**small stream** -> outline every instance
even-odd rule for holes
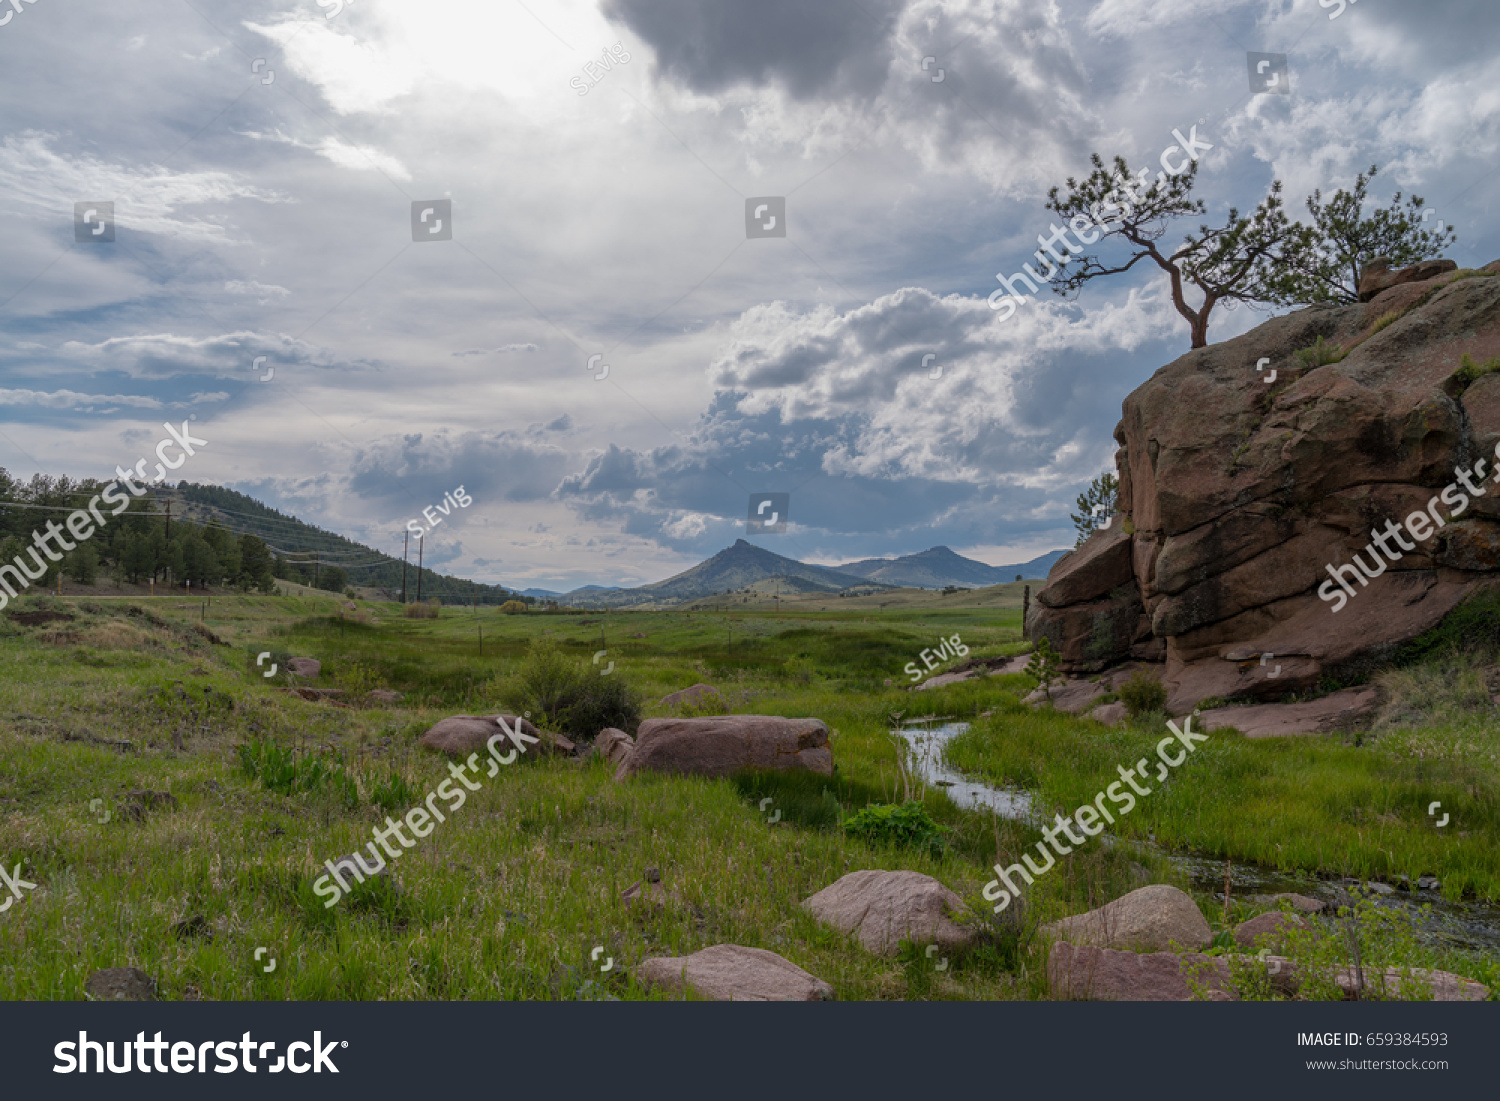
[[[1031,793],[1021,788],[999,787],[974,779],[950,766],[945,758],[947,741],[968,729],[969,723],[934,719],[906,723],[899,731],[910,747],[914,770],[927,784],[942,789],[958,806],[989,809],[1007,820],[1034,822]],[[1395,891],[1385,895],[1383,884],[1374,886],[1382,905],[1391,906],[1410,914],[1420,935],[1458,948],[1500,953],[1500,906],[1478,902],[1451,902],[1437,890]],[[1309,873],[1279,871],[1236,861],[1231,868],[1230,880],[1235,897],[1292,892],[1323,900],[1331,906],[1339,904],[1343,883],[1319,878]],[[1225,859],[1193,851],[1172,851],[1145,840],[1112,838],[1106,833],[1098,835],[1105,843],[1122,844],[1166,860],[1183,871],[1197,890],[1223,898]],[[1423,905],[1432,907],[1424,917],[1421,911]]]

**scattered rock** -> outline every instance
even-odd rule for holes
[[[991,676],[1010,675],[1024,672],[1030,660],[1030,654],[1022,654],[1005,660],[1002,664],[989,670],[987,675]]]
[[[977,675],[972,669],[967,671],[945,673],[931,677],[916,686],[914,690],[924,690],[941,687],[971,679]]]
[[[1328,907],[1324,901],[1300,894],[1294,893],[1278,893],[1270,896],[1267,900],[1272,907],[1278,907],[1283,900],[1289,902],[1294,909],[1306,913],[1321,913]]]
[[[1100,697],[1114,691],[1139,669],[1152,668],[1136,661],[1112,669],[1094,678],[1069,678],[1051,687],[1050,700],[1054,709],[1075,714],[1085,714],[1093,708]],[[1049,697],[1039,686],[1022,701],[1033,706],[1041,706],[1048,702]]]
[[[635,742],[629,735],[615,728],[606,728],[599,733],[593,742],[596,753],[608,761],[617,765],[625,760],[633,750]]]
[[[1286,931],[1293,928],[1300,929],[1310,928],[1310,923],[1302,916],[1273,911],[1258,915],[1238,925],[1233,932],[1236,942],[1246,948],[1257,949],[1263,947],[1279,950],[1284,946]]]
[[[1418,878],[1417,885],[1418,889],[1425,890],[1441,890],[1441,882],[1437,877],[1429,875],[1423,875]]]
[[[466,758],[475,753],[487,755],[489,738],[498,733],[502,735],[502,755],[508,754],[512,746],[499,724],[499,719],[504,718],[513,731],[540,739],[538,743],[525,743],[526,755],[569,755],[574,752],[575,744],[561,735],[540,730],[523,717],[506,714],[486,717],[461,715],[443,719],[428,730],[418,741],[421,746],[456,757]]]
[[[683,957],[661,957],[646,959],[637,969],[636,974],[642,981],[676,991],[688,988],[701,997],[716,1001],[820,1001],[833,999],[832,987],[777,954],[764,950],[728,944],[713,946]]]
[[[647,636],[645,634],[638,632],[631,636],[635,639],[643,639]]]
[[[1469,1002],[1486,1001],[1490,990],[1482,984],[1445,971],[1413,968],[1409,980],[1403,980],[1399,968],[1388,968],[1381,972],[1364,971],[1365,985],[1361,988],[1353,969],[1349,968],[1335,974],[1334,980],[1351,1001],[1358,990],[1366,995],[1377,994],[1390,999],[1408,1000],[1401,997],[1404,982],[1408,985],[1425,986],[1433,1001],[1448,1002]]]
[[[1098,706],[1088,713],[1088,717],[1103,724],[1113,726],[1125,721],[1128,716],[1128,708],[1123,702],[1115,701],[1116,702]]]
[[[668,708],[680,707],[686,704],[696,705],[708,698],[712,698],[713,702],[722,703],[724,698],[715,687],[700,683],[685,689],[669,694],[661,700],[661,706]]]
[[[828,742],[828,728],[820,719],[790,719],[773,716],[736,715],[702,718],[674,719],[648,719],[639,726],[633,751],[619,766],[613,779],[620,781],[642,771],[725,777],[743,769],[804,770],[832,776],[833,761]]]
[[[318,660],[309,658],[290,658],[286,664],[287,670],[293,675],[310,679],[317,678],[321,671],[321,664]]]
[[[345,690],[339,689],[315,688],[296,686],[282,687],[275,690],[287,693],[311,702],[328,701],[336,700],[346,695]]]
[[[855,934],[867,952],[894,958],[903,939],[921,945],[936,943],[943,949],[960,950],[972,945],[976,934],[952,920],[965,910],[961,898],[936,879],[913,871],[861,870],[850,873],[803,901],[802,907],[816,918],[846,934]]]
[[[1358,976],[1352,967],[1338,970],[1330,976],[1343,993],[1345,1000],[1356,1000],[1356,990],[1361,996],[1360,1000],[1414,1000],[1412,994],[1422,1001],[1426,993],[1433,1001],[1448,1002],[1486,1001],[1489,996],[1489,987],[1449,972],[1416,968],[1411,969],[1409,977],[1403,977],[1399,968],[1363,969],[1364,985],[1360,984]],[[1281,992],[1293,997],[1300,991],[1305,981],[1300,964],[1283,957],[1272,955],[1263,959],[1271,974],[1272,983]]]
[[[366,698],[372,702],[387,704],[395,704],[401,702],[404,698],[403,693],[385,689],[376,689],[368,692]]]
[[[1194,1001],[1190,978],[1209,993],[1207,1000],[1221,1001],[1236,1000],[1231,992],[1229,964],[1223,957],[1212,957],[1196,953],[1157,952],[1144,954],[1090,946],[1076,946],[1060,940],[1050,950],[1046,969],[1053,998],[1099,1001]]]
[[[112,1001],[151,1001],[156,999],[156,983],[150,976],[134,967],[106,969],[94,972],[86,980],[85,991],[93,1000]]]
[[[1320,733],[1343,728],[1373,713],[1378,701],[1378,691],[1373,688],[1352,688],[1342,690],[1316,700],[1299,703],[1258,705],[1217,708],[1198,714],[1200,728],[1207,732],[1230,727],[1237,729],[1250,739]]]
[[[1042,926],[1041,931],[1055,938],[1078,944],[1112,948],[1127,948],[1144,951],[1166,951],[1175,947],[1193,949],[1207,945],[1212,937],[1210,926],[1192,899],[1178,888],[1163,884],[1153,884],[1133,891],[1097,909]]]

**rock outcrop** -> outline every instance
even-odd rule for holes
[[[710,776],[728,776],[742,770],[805,770],[832,776],[833,764],[828,727],[818,718],[791,719],[773,716],[736,715],[705,718],[670,719],[662,718],[645,720],[637,731],[635,746],[618,767],[614,779],[618,782],[643,771]]]
[[[1362,286],[1372,297],[1358,305],[1312,307],[1270,320],[1242,336],[1184,354],[1127,397],[1116,433],[1119,486],[1116,515],[1109,526],[1057,562],[1026,619],[1029,639],[1050,639],[1067,672],[1095,672],[1128,659],[1164,660],[1169,710],[1180,715],[1207,697],[1267,699],[1314,688],[1323,679],[1388,658],[1400,644],[1430,629],[1479,585],[1500,577],[1500,484],[1490,480],[1500,460],[1500,372],[1486,370],[1500,349],[1500,261],[1479,272],[1453,271],[1451,262],[1431,261],[1392,273],[1372,265]],[[1449,500],[1435,507],[1444,522],[1427,538],[1347,595],[1331,579],[1329,567],[1345,566],[1372,541],[1372,530],[1414,515],[1483,459],[1476,487],[1496,486],[1458,511]],[[1281,667],[1274,677],[1261,655]]]

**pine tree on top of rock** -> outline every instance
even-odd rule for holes
[[[1379,257],[1393,267],[1403,267],[1438,255],[1456,240],[1456,231],[1437,220],[1431,229],[1424,228],[1435,212],[1422,210],[1425,201],[1418,195],[1409,196],[1403,208],[1401,191],[1395,193],[1388,208],[1375,210],[1367,219],[1360,216],[1367,201],[1367,186],[1379,170],[1373,164],[1367,174],[1358,174],[1353,191],[1337,190],[1325,204],[1319,189],[1306,202],[1314,224],[1298,227],[1298,234],[1286,250],[1279,273],[1270,282],[1272,301],[1279,305],[1301,305],[1317,303],[1353,304],[1360,301],[1359,286],[1364,269]]]

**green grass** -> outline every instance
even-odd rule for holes
[[[67,617],[29,626],[0,614],[0,856],[40,885],[0,918],[0,998],[78,999],[92,970],[136,965],[156,977],[166,998],[261,999],[658,998],[628,978],[638,961],[728,942],[771,949],[833,984],[841,999],[1015,999],[1045,996],[1042,922],[1098,905],[1148,881],[1190,886],[1170,862],[1127,845],[1083,847],[996,920],[981,893],[994,864],[1038,843],[1037,829],[956,806],[938,788],[912,793],[890,732],[893,711],[974,721],[951,755],[962,768],[1035,791],[1038,807],[1072,808],[1114,778],[1114,766],[1152,752],[1160,722],[1115,730],[1018,702],[1036,683],[1028,676],[981,677],[911,696],[902,666],[955,632],[979,659],[1020,651],[1019,607],[805,605],[792,609],[511,616],[446,608],[438,619],[404,619],[394,604],[362,604],[357,621],[326,597],[216,597],[209,612],[174,599],[18,601],[12,611],[51,610]],[[1121,826],[1199,850],[1330,872],[1440,874],[1448,891],[1500,896],[1500,819],[1493,796],[1495,734],[1397,726],[1356,746],[1334,738],[1255,742],[1220,733]],[[432,723],[453,713],[494,714],[517,686],[529,645],[544,637],[587,672],[600,648],[654,717],[661,697],[701,680],[717,686],[729,712],[821,717],[831,728],[836,775],[757,773],[722,780],[644,775],[618,785],[604,763],[525,757],[492,777],[391,865],[393,884],[376,880],[330,910],[312,891],[324,861],[355,850],[449,777],[446,763],[415,744]],[[896,960],[879,959],[805,914],[801,900],[860,868],[910,868],[938,878],[972,906],[980,943],[939,975],[915,945]],[[916,798],[944,844],[898,844],[844,829]],[[254,663],[263,651],[320,659],[319,686],[345,689],[338,703],[302,701]],[[629,910],[619,895],[652,868],[679,900],[658,915]],[[1464,829],[1439,835],[1425,824],[1425,800],[1440,798]],[[171,793],[143,815],[125,813],[128,791]],[[173,925],[201,915],[210,935],[181,937]],[[372,687],[405,693],[395,707],[367,700]],[[597,946],[618,963],[605,975],[590,960]],[[268,975],[253,957],[261,946],[279,961]]]

